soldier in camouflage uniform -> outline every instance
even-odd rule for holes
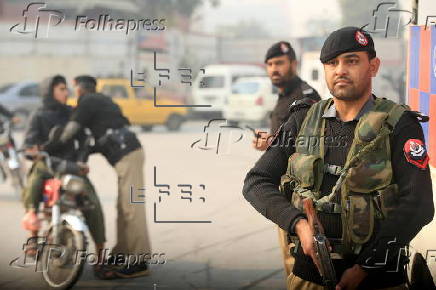
[[[422,228],[432,220],[434,213],[431,179],[423,133],[419,121],[428,121],[428,117],[412,111],[408,106],[400,105],[372,94],[372,77],[376,76],[380,63],[377,57],[371,36],[357,27],[345,27],[334,32],[327,38],[322,49],[320,59],[324,66],[326,81],[333,98],[310,105],[300,105],[277,133],[275,139],[265,153],[246,176],[243,191],[245,198],[261,213],[297,239],[298,243],[295,253],[295,265],[288,279],[288,289],[324,289],[323,281],[314,262],[316,256],[313,245],[313,231],[301,206],[303,198],[312,198],[316,210],[332,249],[332,260],[337,276],[337,289],[405,289],[404,248]]]

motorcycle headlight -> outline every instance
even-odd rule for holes
[[[63,176],[62,181],[62,187],[64,191],[69,192],[73,194],[80,194],[84,192],[86,187],[83,178],[82,178],[69,174]]]

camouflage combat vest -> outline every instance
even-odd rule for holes
[[[375,219],[382,219],[387,216],[394,203],[398,189],[392,178],[390,135],[404,111],[410,110],[407,106],[398,104],[386,99],[376,98],[373,108],[359,119],[354,132],[354,138],[343,167],[333,166],[324,163],[324,145],[325,119],[321,117],[331,104],[333,99],[319,101],[310,108],[302,125],[295,143],[295,153],[289,157],[287,172],[282,177],[280,187],[283,193],[291,196],[291,203],[302,211],[302,199],[308,197],[314,198],[316,210],[341,215],[342,225],[341,254],[358,254],[363,244],[369,240],[373,233]],[[329,195],[321,196],[320,189],[325,171],[339,176],[338,180]],[[340,196],[340,203],[334,203],[336,195]],[[332,166],[335,172],[331,172]]]

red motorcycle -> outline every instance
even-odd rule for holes
[[[37,262],[42,270],[43,278],[51,289],[67,289],[72,287],[79,278],[83,270],[85,261],[79,258],[81,253],[86,252],[87,246],[87,241],[85,233],[87,226],[81,211],[86,210],[92,210],[93,206],[87,197],[88,188],[87,182],[83,176],[83,170],[88,167],[83,164],[60,159],[55,157],[51,157],[45,152],[38,152],[36,157],[44,161],[53,178],[46,180],[43,192],[43,209],[39,212],[39,217],[42,222],[39,237],[43,236],[43,250],[38,252],[37,258]],[[83,152],[83,158],[79,158],[86,160],[88,152]]]

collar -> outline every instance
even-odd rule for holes
[[[288,82],[286,83],[284,87],[284,91],[281,93],[279,93],[279,97],[287,96],[291,94],[300,84],[301,83],[301,79],[296,75]]]
[[[359,112],[352,121],[357,121],[366,113],[370,111],[373,107],[375,103],[374,98],[375,100],[375,96],[373,94],[372,97],[368,99]],[[341,120],[337,117],[337,113],[336,109],[335,104],[333,101],[332,104],[325,112],[322,117],[325,118],[335,118],[340,121]]]
[[[96,95],[98,93],[96,92],[92,93],[86,93],[78,97],[78,101],[77,102],[78,104],[82,101],[90,96]]]

